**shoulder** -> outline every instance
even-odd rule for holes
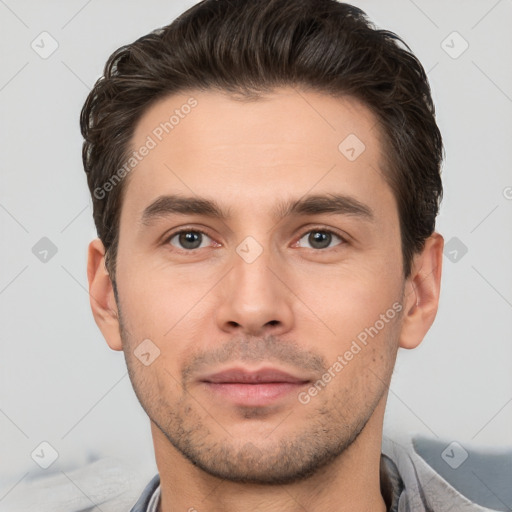
[[[408,437],[404,435],[396,436],[383,435],[382,453],[394,462],[404,485],[404,490],[400,499],[399,512],[416,511],[507,511],[512,503],[512,447],[496,448],[485,447],[472,443],[443,440],[418,434]]]
[[[130,464],[117,458],[111,457],[104,457],[78,468],[54,470],[51,474],[35,475],[32,479],[30,474],[21,480],[5,497],[2,502],[10,512],[32,512],[36,510],[40,512],[77,512],[100,507],[103,512],[110,512],[129,511],[137,501],[147,485],[148,481],[147,470],[141,471]]]

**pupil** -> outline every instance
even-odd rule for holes
[[[181,233],[179,237],[180,243],[183,247],[189,249],[193,249],[198,248],[201,244],[201,234],[196,232],[187,232],[185,233]]]
[[[312,247],[319,248],[325,248],[329,246],[331,242],[331,234],[329,233],[317,231],[318,232],[312,232],[309,236],[309,242]]]

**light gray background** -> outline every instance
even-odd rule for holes
[[[63,1],[0,0],[0,32],[1,46],[0,97],[1,147],[0,222],[2,237],[0,277],[1,340],[0,369],[0,501],[20,480],[44,473],[30,456],[42,441],[48,441],[60,455],[47,472],[79,466],[91,458],[110,455],[135,463],[150,476],[156,471],[148,420],[132,391],[122,353],[110,351],[92,318],[87,290],[86,251],[88,242],[96,236],[90,199],[81,160],[81,138],[78,125],[80,109],[111,51],[168,22],[195,1],[148,0],[139,2],[84,0]],[[443,173],[445,196],[437,226],[447,242],[467,246],[467,252],[445,256],[440,310],[435,324],[418,350],[400,350],[389,398],[384,432],[420,432],[446,440],[497,446],[512,445],[512,265],[512,131],[510,121],[512,113],[512,0],[411,1],[354,0],[380,26],[397,32],[413,49],[429,73],[447,153]],[[45,60],[30,45],[45,30],[58,42],[58,49]],[[59,251],[44,264],[31,250],[43,236],[54,242]],[[466,40],[469,48],[455,59]]]

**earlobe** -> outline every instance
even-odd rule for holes
[[[403,301],[404,309],[399,347],[409,349],[416,348],[421,342],[433,323],[437,313],[439,301],[444,239],[439,233],[433,233],[425,242],[424,249],[414,257],[411,274],[406,282]]]
[[[116,350],[122,350],[122,343],[120,335],[118,312],[111,280],[109,275],[105,267],[105,248],[99,237],[90,242],[88,249],[88,258],[87,271],[89,286],[89,294],[91,307],[95,321],[111,349]]]

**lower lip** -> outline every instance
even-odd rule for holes
[[[204,382],[208,389],[215,394],[221,396],[225,399],[228,399],[236,405],[245,406],[261,406],[268,405],[294,392],[298,392],[306,383],[300,382],[295,383],[285,382],[276,382],[252,384],[236,383],[218,383]]]

